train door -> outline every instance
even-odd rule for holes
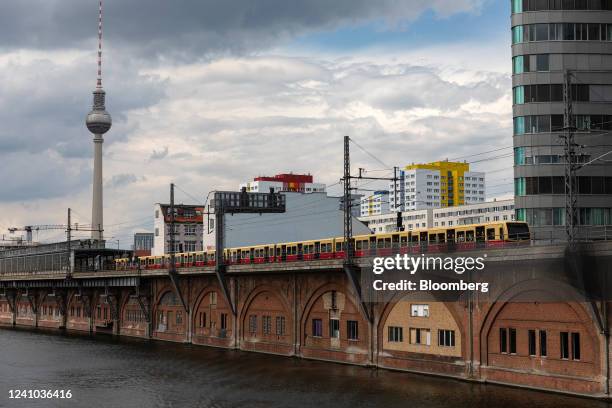
[[[303,260],[304,256],[304,251],[303,244],[299,243],[301,244],[297,244],[297,259],[299,260]]]
[[[321,246],[320,242],[315,242],[314,245],[314,256],[313,254],[314,259],[318,259],[320,258],[320,254]]]
[[[281,245],[281,254],[280,259],[281,257],[281,262],[282,262],[286,261],[287,257],[287,246],[285,245]]]
[[[408,235],[406,234],[401,234],[400,237],[400,253],[403,254],[407,253],[408,241]]]
[[[421,252],[425,252],[427,251],[428,241],[428,235],[427,231],[423,232],[420,232],[419,236],[420,248]]]
[[[376,238],[375,236],[371,236],[369,239],[369,252],[370,256],[376,256],[377,252],[376,245]]]
[[[455,231],[454,229],[450,229],[446,231],[446,236],[447,246],[449,250],[453,250],[456,249]]]
[[[392,234],[392,253],[399,253],[400,239],[400,238],[399,234],[395,233],[397,234]]]
[[[485,226],[477,226],[475,229],[475,236],[476,246],[479,247],[484,247],[486,244]]]

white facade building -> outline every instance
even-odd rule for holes
[[[199,206],[187,205],[180,204],[175,206],[175,232],[174,236],[175,248],[175,252],[187,252],[202,251],[203,247],[202,239],[203,233],[203,207]],[[171,252],[170,246],[171,240],[170,232],[171,228],[170,206],[167,204],[161,204],[157,203],[154,207],[154,243],[150,253],[155,256],[160,256]]]
[[[425,210],[417,210],[402,212],[402,221],[405,230],[411,230],[423,228],[443,227],[501,221],[512,221],[515,219],[514,206],[514,199],[509,200],[489,201],[476,204],[470,204],[453,207],[440,208]],[[360,217],[360,220],[367,224],[371,231],[376,233],[381,232],[391,232],[396,231],[397,221],[397,217],[395,213]]]
[[[485,202],[486,192],[485,173],[469,171],[469,163],[436,162],[431,164],[412,165],[399,172],[397,182],[391,181],[389,185],[390,208],[392,212],[450,207]]]
[[[389,191],[378,191],[371,195],[360,199],[360,216],[363,217],[367,216],[384,214],[389,213],[390,209],[389,200]]]

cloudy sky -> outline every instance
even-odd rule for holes
[[[237,189],[239,183],[260,175],[271,175],[281,172],[310,172],[321,182],[335,184],[342,174],[342,136],[348,134],[381,161],[353,148],[353,168],[363,167],[380,176],[391,166],[449,158],[473,161],[472,169],[488,171],[489,198],[508,196],[512,188],[511,157],[511,100],[509,14],[507,1],[489,0],[105,0],[104,82],[108,110],[115,121],[104,142],[105,218],[106,235],[128,247],[131,233],[152,228],[153,203],[168,200],[170,181],[178,184],[177,201],[188,203],[202,202],[211,189]],[[91,217],[92,139],[83,122],[90,107],[96,72],[97,0],[21,0],[0,2],[0,236],[11,226],[63,223],[67,206],[74,209],[76,221],[87,224]],[[40,234],[39,241],[63,237],[60,230]],[[340,193],[338,185],[329,191]]]

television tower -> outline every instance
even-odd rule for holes
[[[103,238],[103,189],[102,146],[104,141],[103,136],[111,127],[112,121],[110,114],[105,110],[105,92],[102,87],[102,34],[103,22],[102,18],[103,14],[102,0],[99,0],[99,7],[98,31],[97,84],[93,94],[93,106],[86,118],[86,125],[89,131],[93,134],[94,150],[93,194],[92,203],[92,233],[91,238],[100,242]]]

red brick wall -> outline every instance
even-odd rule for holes
[[[241,332],[242,336],[240,344],[242,349],[254,351],[282,354],[291,354],[293,350],[292,346],[293,328],[293,320],[291,310],[285,301],[281,300],[281,295],[269,288],[257,288],[252,291],[241,315]],[[264,331],[264,318],[269,319],[268,332]],[[252,316],[256,322],[254,331],[253,332],[251,322]],[[284,331],[276,331],[282,328],[284,325]],[[281,322],[284,318],[284,324]]]
[[[229,347],[233,344],[234,328],[234,321],[233,314],[222,293],[218,288],[205,288],[200,292],[193,309],[193,328],[192,343],[221,347]],[[222,320],[225,320],[225,328],[222,328]]]

